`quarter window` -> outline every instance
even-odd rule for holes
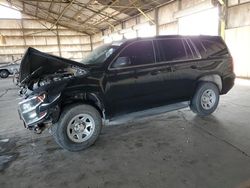
[[[159,56],[157,59],[158,62],[165,61],[174,61],[185,60],[189,58],[187,55],[187,53],[191,53],[189,48],[185,48],[184,45],[184,41],[181,39],[164,39],[162,40],[156,40],[156,45],[158,50]]]
[[[155,63],[155,59],[153,46],[152,41],[138,41],[128,46],[120,53],[119,57],[129,58],[131,66],[142,65],[146,64],[150,64]]]
[[[185,52],[187,56],[187,59],[193,59],[194,58],[194,54],[192,52],[189,44],[185,41],[183,41]]]
[[[199,39],[192,39],[192,41],[196,47],[198,51],[199,51],[202,56],[206,53],[206,49]]]
[[[199,51],[202,56],[208,55],[206,56],[208,56],[218,52],[226,48],[225,47],[223,44],[222,44],[215,41],[211,41],[202,39],[203,40],[196,39],[192,39],[192,41],[195,45],[196,47]]]
[[[208,55],[210,55],[214,53],[218,52],[224,49],[225,47],[225,46],[219,43],[214,41],[202,40],[202,43],[206,50]]]

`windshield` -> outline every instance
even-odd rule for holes
[[[81,61],[81,63],[86,64],[99,64],[104,62],[108,57],[114,53],[119,46],[119,45],[118,45],[107,44],[103,45],[97,48],[93,51],[85,58]]]

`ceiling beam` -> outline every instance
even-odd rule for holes
[[[98,12],[94,14],[86,19],[82,22],[83,24],[87,22],[94,17],[99,14],[99,13],[105,11],[108,7],[109,9],[109,5],[105,5],[103,8],[98,11],[96,11]],[[110,4],[113,5],[119,1],[120,0],[115,0]],[[105,15],[103,16],[110,17],[106,15]]]
[[[48,13],[46,19],[47,21],[50,15],[51,9],[53,5],[53,1],[55,0],[51,0],[50,5],[48,11]]]
[[[116,21],[120,21],[119,20],[112,16],[110,16],[101,12],[102,11],[97,11],[87,6],[85,5],[87,4],[80,3],[76,2],[78,3],[74,3],[83,8],[82,10],[86,9],[96,14],[99,14],[104,16],[110,19],[112,19]]]
[[[75,0],[71,0],[71,2],[66,6],[64,8],[60,15],[58,17],[56,21],[51,27],[52,29],[56,24],[57,26],[57,24],[60,20],[61,18],[67,10],[72,4],[74,1]]]
[[[12,4],[11,8],[10,6],[6,6],[5,4],[0,3],[0,5],[5,7],[10,8],[14,10],[18,10],[19,11],[23,14],[24,14],[34,17],[34,15],[30,13],[24,12],[22,7],[21,9],[20,7],[13,4]],[[57,24],[60,25],[60,26],[68,28],[74,31],[83,33],[87,35],[91,35],[92,34],[85,31],[81,30],[82,31],[77,30],[74,28],[68,27],[67,25],[60,23]],[[37,19],[38,17],[41,21],[45,21],[45,22],[47,21],[43,18],[38,16]],[[27,9],[27,8],[28,7],[24,8]],[[49,31],[49,29],[46,30]],[[14,7],[16,8],[13,8]]]
[[[85,8],[86,10],[86,6],[87,7],[94,1],[96,0],[90,0],[88,3],[84,4],[85,5],[81,7],[80,10],[79,10],[74,14],[73,18],[79,17],[78,16]],[[80,7],[79,4],[78,6]]]
[[[100,28],[93,25],[91,25],[87,23],[84,24],[89,28],[94,28],[98,31],[102,31],[101,30]],[[38,8],[46,12],[47,12],[47,14],[50,12],[47,11],[49,10],[43,7],[39,6]],[[62,17],[66,18],[72,22],[72,17],[69,17],[65,15]],[[36,5],[32,3],[29,3],[25,2],[25,4],[35,7]],[[49,17],[48,19],[44,20],[49,22],[52,23],[56,21],[54,20],[49,20]],[[55,12],[51,10],[50,13],[58,15],[57,14],[59,13],[57,12]],[[75,22],[75,24],[83,24],[80,22]],[[71,29],[76,30],[75,28],[71,28]],[[53,19],[55,19],[54,16]],[[51,14],[50,15],[51,18]],[[32,16],[34,16],[33,14]]]
[[[153,5],[151,4],[157,3],[158,5],[157,7],[161,4],[156,0],[151,1],[151,2],[138,7],[135,7],[134,4],[138,1],[136,0],[133,1],[130,1],[130,4],[126,6],[116,14],[113,15],[114,17],[119,15],[123,13],[127,10],[131,9],[135,9],[139,8],[141,9],[145,7],[146,6]],[[136,17],[142,13],[138,10],[139,14],[138,14],[135,16],[130,17],[122,20],[121,21],[114,24],[115,25],[123,22],[129,19]],[[96,23],[95,24],[96,26],[100,24],[102,22],[106,20],[104,19],[102,20],[100,20]],[[109,6],[112,7],[116,5],[114,5]],[[143,12],[145,12],[144,10]],[[127,8],[128,7],[130,8]]]

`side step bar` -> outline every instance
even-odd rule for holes
[[[190,103],[189,101],[184,101],[186,102],[181,102],[173,104],[153,108],[141,111],[118,116],[111,119],[107,120],[104,121],[105,126],[116,125],[125,123],[135,119],[138,119],[152,116],[161,114],[172,111],[178,110],[184,108],[189,107]]]

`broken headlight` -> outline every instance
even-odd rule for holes
[[[47,115],[47,111],[40,112],[39,110],[39,106],[46,100],[46,94],[44,93],[36,96],[33,96],[19,103],[19,105],[18,110],[21,117],[25,123],[26,125],[30,125],[36,123],[46,116]]]

